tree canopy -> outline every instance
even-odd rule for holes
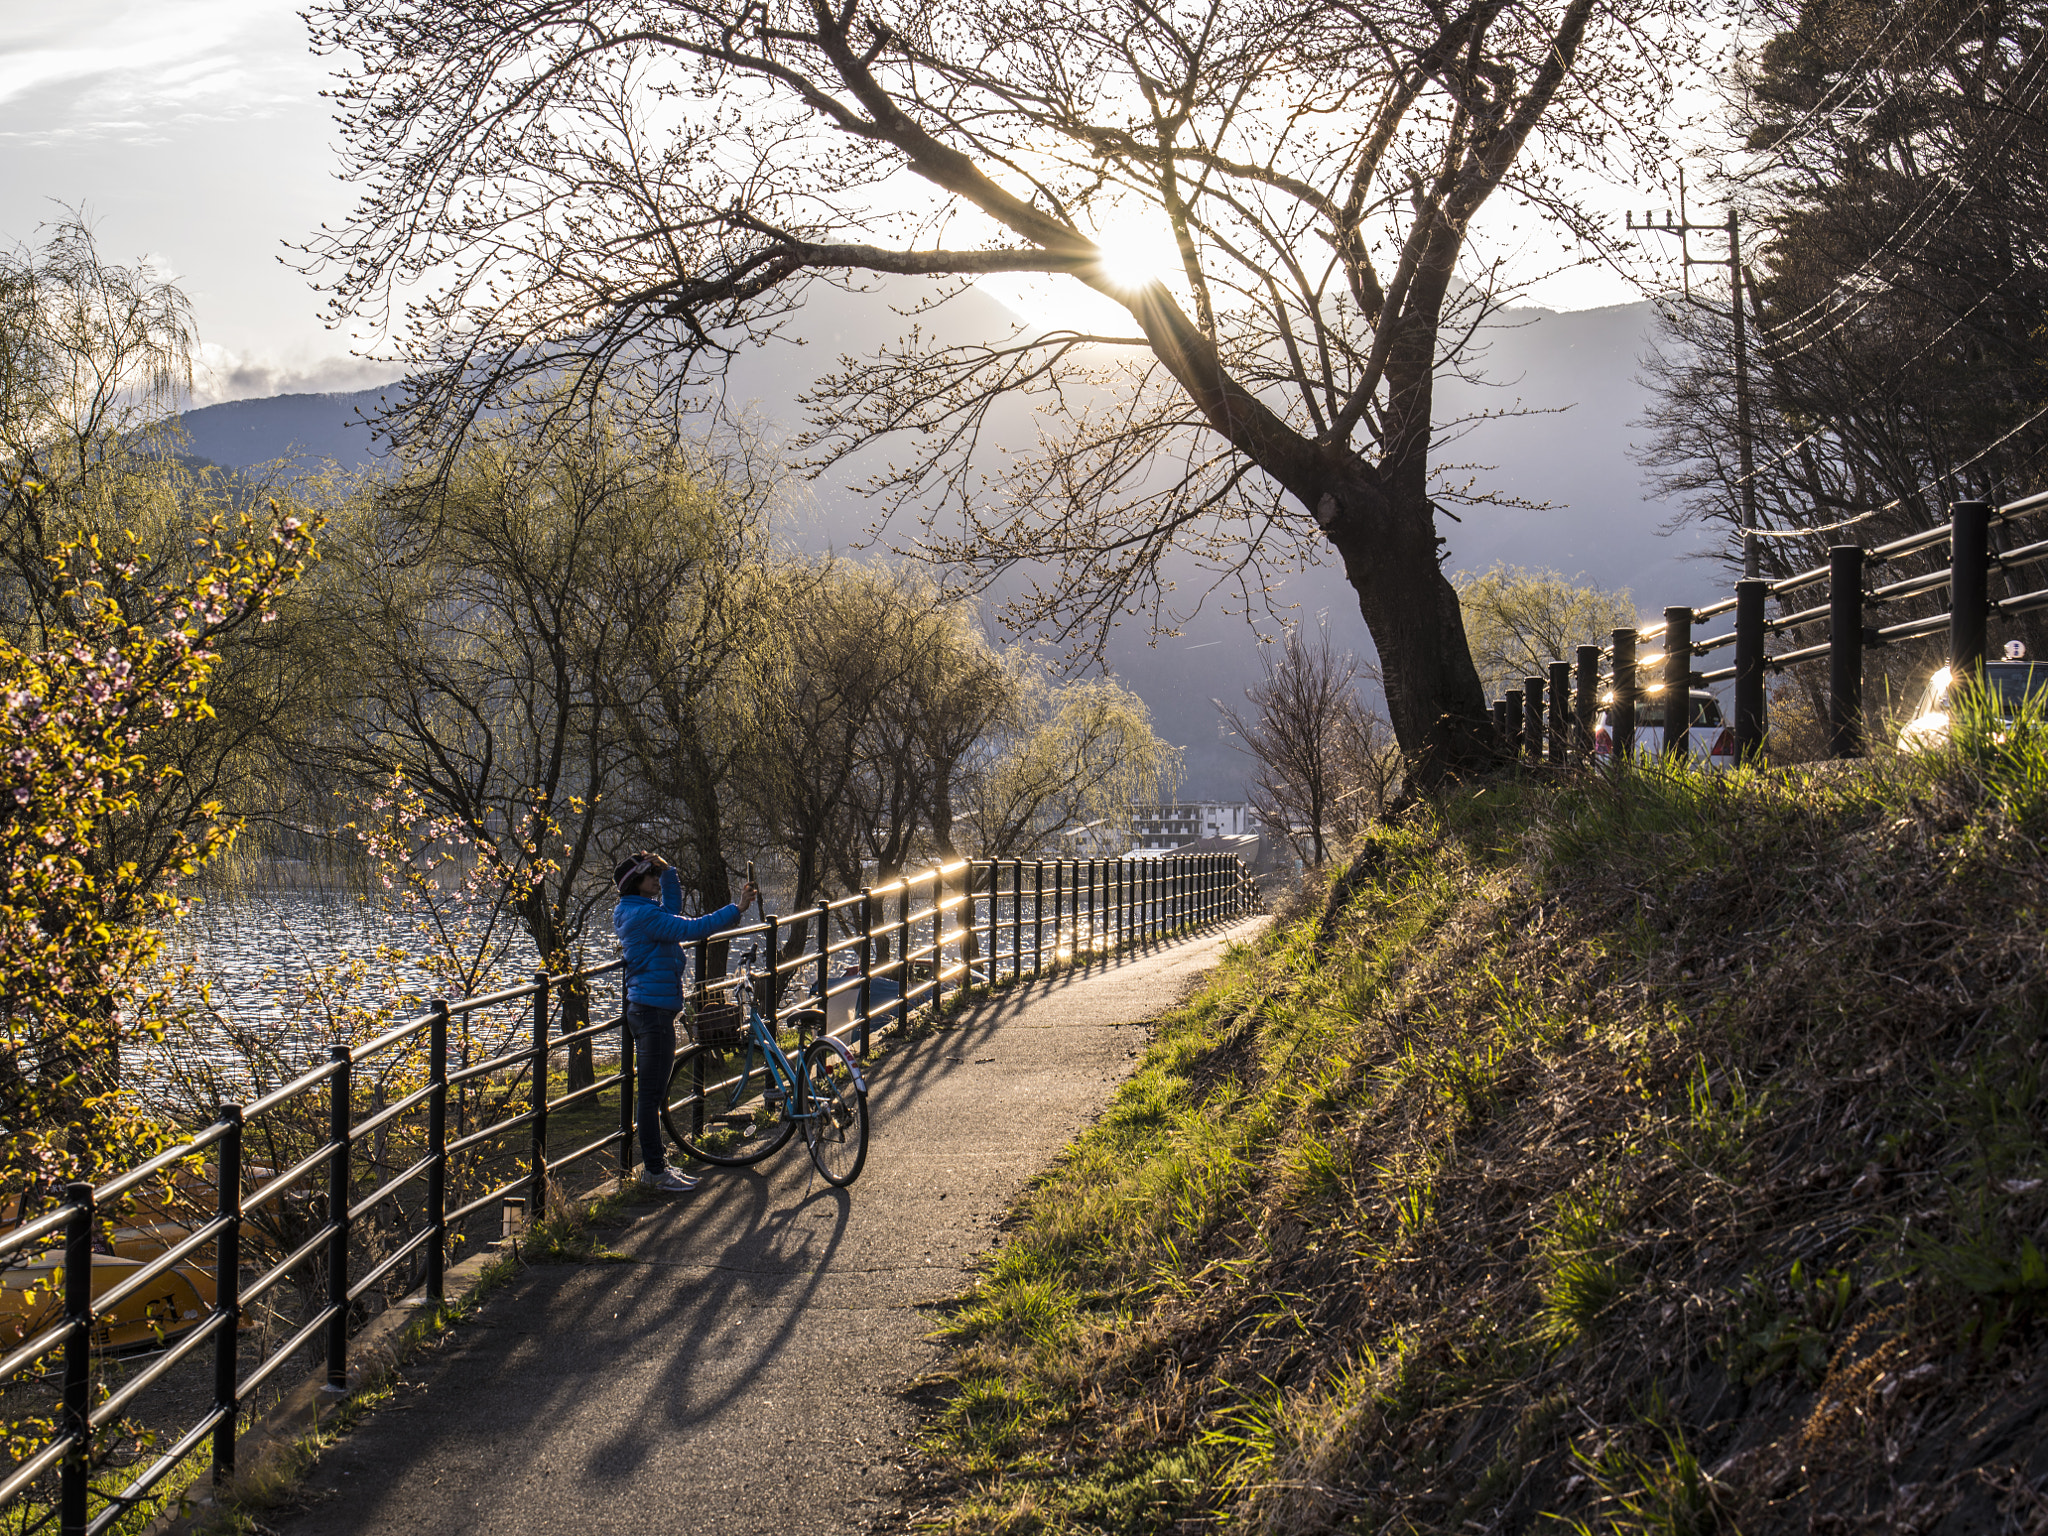
[[[338,319],[401,323],[415,382],[396,429],[445,437],[536,379],[628,389],[649,405],[683,409],[738,351],[784,332],[799,307],[882,273],[952,280],[1019,271],[1070,278],[1115,302],[1128,322],[1106,334],[1053,324],[942,346],[915,329],[877,357],[846,359],[815,393],[822,463],[901,435],[904,447],[869,489],[926,521],[926,552],[990,575],[1024,561],[1050,570],[1018,618],[1073,639],[1139,610],[1170,618],[1166,556],[1187,549],[1249,601],[1291,560],[1334,552],[1360,597],[1402,746],[1446,771],[1474,754],[1484,703],[1439,559],[1430,468],[1433,383],[1500,295],[1497,266],[1472,248],[1474,222],[1497,191],[1591,239],[1599,225],[1566,189],[1577,164],[1662,153],[1657,110],[1690,52],[1697,9],[1674,0],[1418,0],[1280,8],[1254,4],[827,4],[822,0],[583,0],[508,8],[489,0],[328,0],[308,12],[317,45],[337,56],[345,176],[366,188],[350,220],[309,245]],[[1040,409],[1037,449],[997,463],[987,452],[998,402],[1021,398]],[[1180,257],[1166,274],[1128,273],[1110,258],[1128,226],[1157,231]]]
[[[1756,18],[1764,40],[1743,62],[1722,140],[1748,163],[1731,193],[1760,234],[1744,294],[1756,404],[1752,431],[1763,572],[1778,575],[1820,563],[1849,526],[1868,545],[1946,521],[1946,502],[1971,495],[2002,501],[2037,489],[2048,457],[2042,317],[2048,302],[2048,7],[2037,0],[1991,5],[1933,0],[1766,0]],[[1738,541],[1743,497],[1735,421],[1732,325],[1725,298],[1706,306],[1671,305],[1653,381],[1658,392],[1649,457],[1663,492]]]

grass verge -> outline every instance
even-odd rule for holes
[[[1345,866],[1169,1019],[1108,1112],[1026,1195],[1008,1239],[945,1324],[950,1364],[930,1386],[924,1528],[969,1532],[1957,1532],[2048,1530],[2048,1083],[2048,728],[2028,722],[1960,724],[1948,752],[1800,772],[1702,777],[1680,769],[1488,787],[1368,834]]]

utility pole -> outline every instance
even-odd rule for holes
[[[1661,223],[1654,218],[1654,210],[1645,210],[1643,222],[1637,223],[1632,209],[1627,214],[1628,229],[1679,234],[1686,302],[1693,303],[1688,276],[1693,265],[1722,266],[1719,260],[1691,257],[1688,242],[1689,234],[1711,232],[1725,234],[1730,286],[1730,315],[1732,324],[1743,545],[1743,578],[1756,579],[1760,573],[1746,332],[1743,295],[1747,275],[1741,257],[1740,231],[1737,211],[1731,207],[1723,224],[1691,223],[1685,204],[1683,168],[1679,172],[1680,205],[1675,216],[1667,209]]]

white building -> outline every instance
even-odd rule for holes
[[[1248,804],[1241,802],[1191,802],[1145,806],[1133,805],[1131,815],[1132,853],[1164,852],[1206,839],[1248,835],[1256,831]]]

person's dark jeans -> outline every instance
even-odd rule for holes
[[[643,1165],[650,1176],[659,1175],[666,1165],[659,1111],[664,1100],[676,1048],[675,1021],[680,1010],[628,1002],[625,1016],[633,1037],[637,1078],[636,1093],[636,1122]]]

